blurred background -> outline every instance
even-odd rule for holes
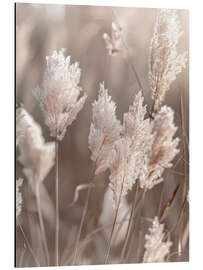
[[[145,102],[151,109],[152,103],[148,79],[148,67],[149,47],[152,36],[157,10],[144,8],[126,8],[90,6],[58,5],[28,4],[16,4],[16,102],[23,105],[27,110],[41,126],[46,141],[52,141],[48,129],[45,125],[41,111],[32,93],[33,88],[41,82],[46,62],[45,57],[62,48],[67,48],[66,55],[71,55],[71,62],[78,61],[82,70],[81,85],[86,92],[88,97],[84,107],[74,122],[68,129],[65,137],[59,147],[59,191],[60,223],[60,248],[61,264],[68,265],[67,259],[74,244],[77,231],[81,218],[86,192],[82,190],[76,204],[71,209],[68,205],[72,202],[76,187],[81,184],[88,183],[90,179],[92,164],[88,147],[88,137],[91,120],[92,103],[97,96],[100,82],[104,82],[112,98],[117,104],[117,116],[122,122],[122,116],[128,109],[139,89],[136,79],[129,65],[133,64],[136,69],[144,89]],[[171,85],[171,90],[167,92],[165,103],[175,111],[175,123],[179,127],[177,135],[181,140],[180,145],[181,152],[176,158],[177,166],[165,172],[165,181],[148,191],[142,213],[142,217],[153,218],[157,214],[162,193],[162,206],[168,201],[176,186],[181,185],[171,207],[170,214],[165,218],[166,230],[170,230],[179,215],[182,203],[183,184],[185,180],[188,189],[188,165],[187,169],[187,176],[183,174],[186,165],[183,160],[188,161],[188,147],[185,152],[184,159],[180,159],[183,147],[183,140],[188,146],[189,112],[189,64]],[[20,220],[22,226],[37,255],[44,265],[39,238],[40,236],[34,196],[27,181],[24,181],[23,188],[24,205]],[[96,177],[95,182],[97,186],[92,193],[81,239],[98,227],[98,221],[102,211],[104,194],[108,185],[108,172]],[[44,206],[44,218],[50,253],[54,252],[54,168],[45,179],[46,194],[42,194],[42,202]],[[107,244],[104,232],[100,230],[81,252],[80,264],[102,264]],[[105,32],[111,34],[111,21],[116,21],[123,28],[123,37],[128,47],[128,51],[116,56],[109,56],[102,36]],[[151,223],[143,219],[137,226],[132,249],[129,259],[129,263],[140,262],[144,251],[144,237]],[[185,261],[189,260],[188,241],[183,252],[177,256],[179,235],[183,233],[188,221],[188,206],[186,206],[182,225],[170,235],[173,244],[169,261]],[[16,266],[35,266],[35,262],[24,244],[23,237],[18,227],[16,233]],[[178,45],[178,52],[189,51],[188,11],[179,9],[178,14],[184,33]],[[122,243],[112,249],[111,263],[118,261]],[[21,165],[16,160],[16,177],[23,177]],[[129,204],[132,199],[133,190],[127,197]],[[183,110],[181,113],[181,96],[183,103]],[[141,247],[138,252],[137,245]],[[113,206],[109,205],[109,209]]]

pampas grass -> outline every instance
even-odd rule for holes
[[[167,98],[172,92],[176,100],[179,92],[170,91],[179,74],[187,67],[187,52],[179,53],[178,45],[183,32],[177,10],[157,10],[151,41],[145,51],[149,48],[148,69],[145,75],[140,76],[139,66],[131,57],[132,52],[137,50],[126,37],[139,35],[129,30],[123,20],[121,25],[119,19],[120,13],[111,8],[115,17],[109,26],[110,32],[101,28],[96,35],[96,26],[90,24],[88,29],[94,33],[94,39],[99,41],[109,65],[108,76],[104,76],[105,83],[95,79],[94,83],[85,79],[92,59],[76,55],[80,62],[71,61],[75,56],[70,44],[69,49],[74,57],[66,56],[66,49],[53,50],[48,56],[40,55],[40,61],[44,63],[42,75],[36,81],[33,93],[37,108],[41,108],[34,114],[30,106],[20,104],[16,109],[16,151],[17,155],[16,208],[17,231],[22,232],[18,237],[27,248],[17,247],[20,255],[17,266],[48,266],[119,263],[144,263],[188,260],[189,225],[187,212],[188,204],[188,160],[187,137],[185,124],[188,119],[184,114],[183,99],[181,95],[179,108],[174,108]],[[126,81],[121,97],[117,91],[120,82],[118,64],[132,71],[132,85],[129,105],[126,102],[129,85]],[[100,58],[98,53],[98,69],[105,69]],[[91,97],[90,86],[93,85],[95,96]],[[112,83],[115,76],[119,80],[117,84]],[[80,138],[80,144],[76,144],[76,138]],[[79,43],[82,35],[76,36]],[[91,173],[87,166],[91,163]],[[88,150],[87,159],[84,153]],[[54,201],[55,207],[51,208]],[[181,115],[179,120],[179,110]]]

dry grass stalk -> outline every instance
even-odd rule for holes
[[[64,256],[63,261],[74,264],[81,263],[94,263],[93,257],[89,258],[85,253],[86,246],[93,240],[93,236],[98,232],[104,230],[108,243],[105,259],[105,264],[111,259],[109,255],[112,247],[119,244],[125,239],[121,255],[121,262],[128,261],[130,255],[132,240],[135,235],[135,225],[141,218],[146,191],[164,181],[163,174],[166,169],[172,167],[172,161],[179,151],[178,147],[179,139],[174,137],[178,128],[174,125],[174,112],[170,107],[162,106],[166,93],[170,88],[173,81],[186,65],[187,53],[178,54],[177,47],[179,40],[183,33],[176,11],[172,10],[161,9],[158,14],[150,47],[149,68],[149,80],[152,93],[153,105],[152,114],[147,110],[147,106],[144,105],[143,88],[133,64],[129,61],[130,66],[135,76],[141,91],[135,97],[133,104],[129,107],[129,111],[123,115],[123,124],[116,118],[116,104],[111,98],[104,84],[100,84],[98,98],[92,105],[92,120],[88,140],[88,145],[91,152],[91,158],[94,167],[90,183],[86,185],[88,188],[82,215],[76,235],[76,244],[68,246]],[[49,253],[41,208],[40,188],[42,183],[52,168],[55,162],[56,166],[55,175],[56,182],[55,191],[56,208],[55,247],[55,265],[60,265],[59,252],[59,143],[64,137],[68,128],[76,118],[79,112],[83,107],[86,99],[86,95],[80,85],[81,70],[78,63],[70,64],[70,57],[64,57],[65,50],[61,49],[46,57],[46,67],[41,85],[36,87],[33,92],[41,107],[45,121],[55,142],[45,143],[40,127],[23,107],[16,110],[16,143],[20,153],[19,160],[23,166],[23,172],[30,183],[34,185],[43,246],[47,260],[49,266]],[[169,253],[172,243],[164,232],[164,225],[159,223],[166,217],[181,185],[177,185],[167,203],[162,207],[162,211],[159,217],[155,217],[152,225],[145,237],[146,241],[143,262],[162,262],[167,260],[166,256],[170,257]],[[81,234],[88,208],[89,200],[94,177],[108,169],[110,171],[108,188],[105,195],[102,214],[99,222],[102,226],[89,234],[80,242]],[[104,33],[103,37],[106,47],[110,56],[115,56],[128,49],[122,36],[122,29],[117,22],[112,22],[111,34]],[[181,98],[181,121],[183,141],[183,149],[184,173],[173,172],[185,177],[183,201],[175,228],[183,221],[183,215],[187,199],[186,172],[186,153],[183,103]],[[22,181],[18,180],[16,191],[16,216],[19,217],[22,207],[22,196],[19,191]],[[188,222],[186,225],[184,235],[180,234],[178,241],[178,252],[182,254],[183,246],[187,245],[188,235]],[[130,219],[128,219],[129,209],[126,196],[136,183],[137,187],[131,210]],[[29,248],[37,265],[39,264],[27,241]],[[105,226],[107,218],[111,220],[111,226]],[[143,244],[138,251],[140,257]],[[26,236],[20,225],[26,243]],[[139,241],[143,239],[143,231]],[[116,237],[113,236],[116,230]],[[141,192],[141,197],[137,197]]]
[[[35,122],[33,118],[26,110],[22,108],[18,108],[17,113],[22,115],[17,123],[19,125],[19,129],[23,129],[23,140],[19,144],[19,150],[20,154],[18,159],[23,166],[23,172],[34,190],[36,196],[37,206],[38,213],[41,231],[44,248],[46,255],[48,265],[49,263],[49,254],[44,225],[43,218],[41,210],[40,195],[39,193],[40,185],[45,178],[48,174],[54,164],[55,152],[54,143],[45,143],[44,139],[42,135],[41,127]]]
[[[122,248],[120,259],[120,263],[123,263],[124,258],[126,250],[130,235],[132,225],[134,216],[135,216],[135,211],[138,198],[138,193],[139,193],[138,191],[139,187],[137,183],[136,187],[136,191],[134,196],[133,203],[131,207],[130,219],[129,220],[128,225],[125,236],[125,240]]]
[[[121,138],[115,142],[112,152],[112,164],[110,164],[110,187],[114,193],[114,197],[115,207],[118,203],[118,199],[120,192],[123,179],[124,179],[122,197],[126,195],[129,190],[131,190],[135,182],[138,178],[143,168],[143,165],[147,154],[153,141],[152,126],[149,119],[145,119],[146,110],[146,106],[143,105],[143,99],[142,94],[140,91],[135,97],[133,105],[130,106],[128,113],[125,113],[123,119],[123,130]]]
[[[144,263],[161,262],[165,262],[165,258],[169,253],[171,245],[172,247],[172,242],[168,240],[164,241],[165,236],[164,229],[164,225],[159,223],[159,221],[157,217],[155,217],[151,228],[149,228],[149,234],[146,234],[145,237],[146,241],[145,246],[145,251],[144,255],[143,260]]]
[[[46,67],[42,83],[40,87],[38,86],[34,89],[33,93],[38,101],[44,115],[46,125],[49,127],[51,136],[55,138],[56,176],[55,174],[56,181],[55,185],[56,215],[55,251],[55,257],[56,265],[59,265],[59,196],[58,191],[59,187],[58,182],[58,154],[59,142],[64,138],[68,125],[69,127],[76,118],[79,111],[83,108],[86,98],[86,94],[80,97],[81,92],[83,92],[82,88],[79,86],[81,73],[81,69],[79,67],[79,63],[70,64],[70,56],[65,58],[64,53],[65,49],[62,49],[58,52],[54,51],[52,55],[46,57]]]
[[[177,49],[177,45],[180,37],[182,36],[183,32],[181,29],[180,22],[176,10],[166,9],[161,9],[157,15],[156,22],[154,28],[154,33],[151,42],[149,56],[149,80],[152,93],[152,98],[154,101],[153,112],[158,112],[165,98],[166,92],[170,89],[171,83],[175,80],[177,75],[185,68],[187,60],[187,52],[181,53],[183,54],[178,54]]]
[[[26,244],[26,245],[28,248],[35,262],[37,267],[40,267],[40,264],[35,254],[29,241],[19,221],[18,222],[18,217],[17,220],[17,224],[20,229]]]
[[[140,91],[135,97],[133,105],[129,107],[129,112],[124,115],[123,126],[123,130],[120,138],[115,142],[111,152],[112,158],[111,157],[112,162],[110,165],[110,183],[109,185],[113,192],[114,203],[114,207],[116,207],[115,217],[110,238],[106,256],[105,263],[108,261],[114,229],[118,214],[119,208],[125,195],[131,190],[135,182],[138,178],[143,166],[145,156],[148,151],[148,149],[152,143],[153,137],[151,133],[152,129],[152,126],[148,118],[145,121],[146,108],[143,104],[143,99],[142,94]]]
[[[94,101],[92,105],[92,121],[89,134],[88,141],[89,148],[91,152],[91,158],[94,163],[93,171],[91,181],[91,183],[96,175],[106,170],[109,166],[111,156],[110,155],[112,147],[115,141],[120,137],[120,133],[122,128],[119,121],[117,120],[115,112],[116,111],[116,107],[115,103],[111,100],[111,96],[108,95],[108,90],[104,88],[104,83],[101,83],[98,96],[98,100]],[[89,185],[88,189],[82,216],[80,224],[74,252],[73,261],[75,265],[77,256],[79,241],[82,229],[87,211],[89,199],[91,191],[91,187]]]
[[[175,198],[180,186],[180,185],[179,183],[172,194],[171,198],[168,200],[164,207],[162,211],[159,220],[160,218],[160,222],[161,221],[165,218],[166,214]]]

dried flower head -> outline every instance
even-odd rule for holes
[[[145,161],[145,165],[141,171],[140,178],[140,188],[150,189],[156,185],[163,181],[162,175],[165,169],[172,166],[172,161],[176,155],[179,151],[177,148],[179,142],[178,138],[173,139],[174,136],[177,130],[173,122],[174,114],[173,110],[169,107],[163,106],[159,112],[157,113],[153,122],[153,130],[154,138],[152,146],[146,157]]]
[[[114,201],[116,205],[118,204],[121,191],[122,193],[121,197],[125,196],[129,190],[131,190],[135,182],[138,178],[142,169],[144,163],[144,159],[146,155],[151,147],[153,140],[152,130],[152,126],[149,119],[145,119],[146,110],[146,106],[143,105],[143,97],[141,91],[135,96],[134,104],[129,107],[129,112],[124,114],[123,127],[123,131],[122,138],[116,141],[113,149],[111,155],[112,164],[110,168],[111,173],[110,176],[110,186],[114,194]]]
[[[51,135],[58,140],[62,140],[65,135],[68,126],[72,124],[76,117],[78,113],[83,107],[84,103],[86,99],[86,93],[81,97],[79,97],[83,89],[78,85],[80,81],[81,71],[79,67],[79,63],[70,64],[70,55],[65,59],[64,52],[64,48],[58,52],[54,51],[52,55],[46,57],[46,67],[43,79],[41,86],[36,87],[33,92],[40,105],[44,115],[46,125],[49,127]]]
[[[20,151],[19,160],[24,167],[23,171],[28,180],[32,181],[34,180],[38,182],[42,182],[53,166],[55,158],[55,147],[54,142],[46,143],[42,135],[41,127],[36,123],[31,115],[23,108],[18,108],[17,113],[23,116],[23,121],[18,122],[17,125],[21,125],[17,128],[23,130],[24,135],[23,139],[19,144],[19,153]]]
[[[22,186],[23,182],[23,180],[24,179],[20,178],[16,180],[16,217],[17,219],[20,214],[22,210],[22,206],[23,202],[21,190],[20,190]]]
[[[123,45],[122,38],[121,33],[122,35],[122,29],[119,25],[114,22],[112,22],[112,28],[111,37],[109,34],[105,33],[103,34],[103,38],[105,42],[106,48],[108,51],[109,55],[115,56],[123,50]]]
[[[98,97],[98,100],[95,100],[92,105],[92,122],[90,128],[89,139],[88,137],[89,148],[91,151],[91,158],[95,163],[95,174],[98,174],[106,170],[109,166],[111,159],[110,153],[114,142],[120,138],[120,134],[122,127],[119,120],[116,117],[116,104],[111,100],[111,96],[108,95],[108,90],[104,88],[104,82],[100,86]]]
[[[172,246],[172,242],[168,240],[166,242],[165,240],[166,236],[164,232],[164,225],[159,223],[159,221],[157,217],[155,217],[151,228],[149,228],[149,234],[146,234],[145,238],[146,240],[145,247],[145,251],[143,261],[144,263],[163,262],[165,261],[165,257],[169,254],[170,248]]]
[[[176,79],[176,77],[182,70],[186,66],[187,56],[187,52],[181,53],[183,54],[178,54],[176,47],[178,43],[179,39],[183,33],[181,30],[180,22],[176,13],[176,10],[166,9],[161,9],[158,14],[155,25],[154,29],[154,33],[151,41],[149,57],[149,80],[152,93],[152,98],[154,101],[154,112],[158,111],[165,97],[166,91],[168,91],[172,82]]]

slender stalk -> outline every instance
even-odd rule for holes
[[[111,248],[112,241],[114,229],[115,229],[115,226],[118,214],[120,203],[121,202],[119,202],[117,207],[115,215],[113,224],[112,228],[109,242],[105,258],[105,264],[107,264]]]
[[[163,180],[161,191],[159,204],[157,214],[158,212],[157,216],[160,216],[161,212],[161,208],[163,200],[164,190],[164,183],[165,183]]]
[[[188,221],[185,228],[183,233],[182,244],[183,249],[185,249],[185,247],[189,239],[189,221]]]
[[[40,227],[42,238],[42,240],[44,248],[47,261],[47,265],[49,266],[49,254],[47,242],[46,237],[44,225],[42,213],[41,208],[40,191],[40,185],[38,182],[36,185],[36,194],[37,210],[39,219]]]
[[[93,240],[94,236],[98,233],[104,230],[105,229],[111,228],[113,226],[111,225],[104,225],[106,226],[102,226],[97,228],[88,234],[86,236],[84,240],[82,241],[81,242],[79,246],[79,251],[82,245],[83,248],[84,245],[88,245],[89,242]],[[71,255],[71,259],[69,258],[65,260],[64,261],[62,265],[65,266],[65,265],[69,265],[69,263],[70,261],[71,263],[73,255],[72,257]],[[125,216],[121,222],[117,222],[115,223],[120,225],[119,227],[121,227],[123,223],[124,222],[128,220]],[[69,250],[72,249],[72,246],[68,248]],[[121,228],[119,228],[117,232],[118,233],[120,229]],[[129,213],[129,212],[130,211],[126,212]]]
[[[144,95],[144,89],[140,79],[137,71],[135,67],[132,63],[129,56],[129,50],[126,42],[125,41],[124,37],[121,34],[121,39],[125,49],[128,55],[128,59],[125,59],[125,56],[124,59],[126,62],[130,67],[132,71],[132,72],[134,75],[140,90],[142,90],[143,91],[143,95]],[[115,18],[115,20],[119,26],[119,24],[118,17],[116,13],[115,9],[112,8],[112,13]],[[152,114],[149,110],[148,107],[146,108],[149,115],[151,119],[153,119],[153,115]]]
[[[111,247],[113,236],[114,231],[116,223],[119,210],[120,206],[121,198],[123,189],[124,181],[125,178],[123,178],[123,180],[120,193],[119,198],[118,204],[117,206],[115,215],[112,228],[109,241],[107,250],[105,258],[105,264],[107,264],[111,248]]]
[[[184,116],[184,110],[182,96],[181,94],[181,125],[182,135],[183,151],[183,160],[186,159],[186,150],[185,137],[185,133]],[[184,166],[184,182],[182,198],[182,202],[184,202],[184,199],[186,195],[187,191],[187,167],[185,163],[186,162],[183,162]]]
[[[76,264],[77,255],[78,251],[79,243],[81,234],[85,219],[87,212],[91,190],[92,186],[90,185],[89,185],[85,201],[85,205],[84,206],[81,220],[77,236],[76,240],[76,244],[75,246],[73,258],[72,265]],[[94,166],[92,175],[91,179],[92,179],[91,181],[93,182],[95,174],[95,170],[96,166]]]
[[[23,267],[23,263],[26,251],[26,247],[27,247],[25,242],[22,244],[24,244],[23,247],[23,249],[20,255],[19,262],[18,268],[19,267],[23,268],[21,267]]]
[[[139,205],[139,213],[137,214],[137,218],[135,221],[135,212],[134,214],[134,218],[133,216],[134,223],[133,227],[135,230],[136,226],[136,225],[139,219],[139,216],[141,216],[141,213],[143,209],[144,205],[146,190],[145,188],[142,192],[141,199],[141,201]],[[131,230],[130,235],[131,233],[132,235],[131,239],[130,237],[129,240],[129,247],[126,255],[124,259],[125,259],[126,263],[128,261],[130,254],[131,248],[132,248],[134,233],[133,235],[132,233],[132,229]],[[131,229],[132,227],[131,225]]]
[[[91,191],[91,187],[88,187],[87,196],[86,195],[85,203],[83,211],[81,220],[78,233],[77,236],[76,243],[74,251],[73,261],[72,264],[74,265],[76,262],[77,255],[78,251],[79,243],[80,238],[82,229],[84,222],[88,207],[89,200]]]
[[[59,200],[58,183],[58,150],[59,144],[58,140],[55,140],[55,174],[55,200],[56,214],[55,219],[56,217],[55,224],[56,228],[55,235],[55,265],[58,266],[59,266]]]
[[[35,262],[38,267],[40,267],[40,263],[39,263],[37,258],[32,248],[26,235],[19,221],[18,222],[18,217],[16,220],[19,228],[20,228],[21,231],[24,238],[26,244]]]
[[[79,243],[82,230],[84,222],[87,212],[89,200],[91,192],[91,184],[90,186],[89,184],[87,195],[85,200],[85,204],[84,206],[81,220],[78,233],[76,240],[76,243],[74,251],[72,265],[76,264],[76,262],[78,250]],[[96,160],[93,166],[93,168],[91,176],[91,180],[90,184],[93,182],[95,176],[95,172],[97,167],[97,160]],[[105,136],[102,143],[100,147],[100,151],[105,142],[106,136]]]
[[[182,134],[183,152],[183,159],[186,159],[186,151],[185,136],[185,132],[184,115],[184,108],[183,104],[182,95],[181,96],[181,126]],[[182,202],[184,206],[184,202],[187,195],[187,167],[185,162],[183,160],[184,172],[184,182],[183,186],[182,201]],[[179,240],[178,240],[180,244],[180,251],[182,255],[182,243],[183,219],[183,214],[180,221],[179,236]]]
[[[138,188],[139,187],[137,183],[136,182],[137,186],[136,184],[136,189],[134,198],[131,210],[130,218],[128,223],[127,232],[126,230],[125,240],[122,250],[120,259],[120,263],[124,262],[123,261],[126,249],[129,237],[132,225],[133,217],[134,211],[135,213],[136,204],[137,200]]]

